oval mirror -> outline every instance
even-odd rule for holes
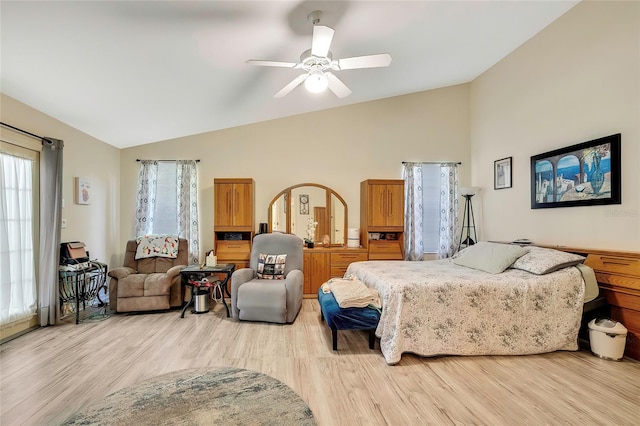
[[[342,197],[330,188],[314,183],[303,183],[286,188],[273,198],[269,206],[269,226],[270,232],[277,231],[294,234],[304,239],[310,240],[316,243],[323,243],[323,236],[329,236],[330,245],[346,245],[347,211],[347,206]]]

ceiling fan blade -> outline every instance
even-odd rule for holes
[[[343,98],[347,96],[352,93],[350,89],[339,79],[332,73],[324,73],[327,77],[328,81],[328,86],[331,91],[339,98]]]
[[[389,66],[392,60],[391,55],[387,53],[378,54],[347,58],[336,60],[337,64],[335,69],[342,70],[350,69],[367,68],[384,67]]]
[[[307,77],[309,75],[306,73],[300,75],[293,80],[277,93],[274,96],[274,98],[280,98],[285,96],[304,81]]]
[[[295,68],[297,64],[298,63],[288,62],[275,61],[263,60],[247,60],[246,63],[251,65],[262,66],[276,67]]]
[[[328,54],[332,39],[335,31],[331,28],[326,26],[314,25],[313,30],[312,45],[311,54],[318,57],[326,57]]]

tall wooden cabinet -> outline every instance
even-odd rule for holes
[[[250,178],[216,178],[214,182],[214,250],[219,263],[235,263],[238,269],[249,266],[252,240],[254,233],[253,228],[255,220],[254,201],[254,181]]]
[[[371,179],[361,182],[361,201],[360,239],[363,247],[368,249],[369,255],[369,260],[400,260],[404,259],[403,250],[404,224],[404,180],[391,180]]]

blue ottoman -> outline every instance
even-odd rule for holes
[[[380,314],[376,309],[368,308],[340,308],[333,294],[331,293],[324,293],[320,287],[318,294],[318,299],[323,317],[332,332],[332,336],[333,350],[337,350],[337,330],[369,330],[369,348],[374,350],[375,338],[375,331],[380,319]]]

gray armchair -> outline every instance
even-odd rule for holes
[[[241,320],[280,323],[293,323],[302,305],[304,280],[303,271],[303,242],[301,238],[291,234],[272,233],[258,235],[254,238],[250,261],[250,268],[236,269],[231,278],[231,302],[233,318]],[[259,256],[260,254],[273,255],[287,254],[286,261],[284,268],[284,279],[259,279],[257,275]]]

